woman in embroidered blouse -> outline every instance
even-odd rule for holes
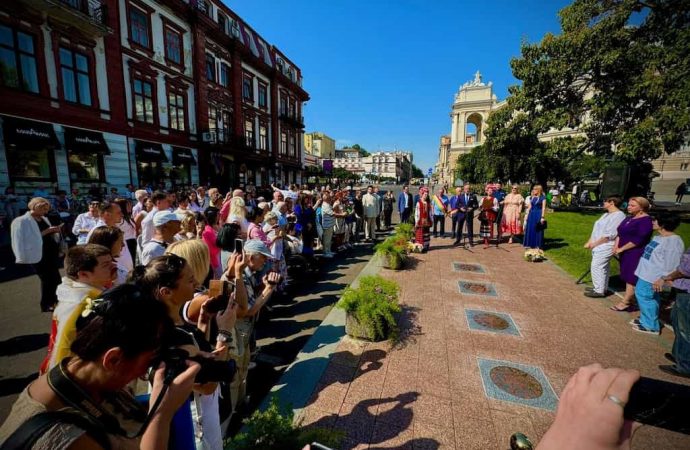
[[[429,191],[426,187],[420,189],[420,198],[419,198],[415,208],[415,239],[416,243],[422,245],[425,252],[429,249],[431,236],[430,230],[433,219],[432,206],[429,197]]]
[[[488,248],[489,244],[489,239],[493,238],[493,224],[495,223],[499,206],[498,200],[493,195],[493,188],[489,186],[486,190],[487,195],[483,197],[480,203],[480,213],[479,217],[480,223],[480,237],[483,238],[484,244],[484,248]],[[499,242],[497,241],[496,245],[498,246]]]
[[[524,197],[519,192],[517,186],[512,186],[511,193],[506,196],[504,200],[504,208],[501,223],[502,234],[510,236],[508,243],[513,244],[513,236],[523,234],[522,223],[520,217],[525,201]]]

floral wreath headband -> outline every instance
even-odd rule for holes
[[[87,296],[84,301],[84,309],[82,310],[81,317],[86,318],[95,313],[99,306],[106,301],[102,298],[93,299]]]

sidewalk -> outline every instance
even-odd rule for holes
[[[531,264],[522,259],[523,251],[520,245],[502,245],[500,249],[476,247],[470,251],[451,247],[451,239],[433,239],[430,253],[418,255],[407,270],[395,272],[383,269],[379,274],[399,282],[405,313],[401,320],[406,336],[402,345],[394,349],[387,343],[364,343],[345,338],[340,341],[316,387],[301,414],[305,425],[340,428],[347,434],[344,448],[463,449],[508,449],[511,434],[522,431],[536,444],[552,422],[559,395],[570,377],[580,366],[595,362],[608,366],[637,368],[645,376],[678,382],[657,369],[657,365],[666,363],[662,353],[669,350],[673,335],[668,329],[658,338],[633,333],[627,323],[631,316],[607,310],[612,301],[588,299],[582,295],[582,287],[552,263]],[[642,427],[634,437],[633,448],[673,449],[690,447],[690,437],[650,427]]]

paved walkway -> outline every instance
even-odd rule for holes
[[[345,338],[340,341],[306,406],[301,412],[304,424],[343,430],[347,434],[344,448],[459,449],[508,449],[509,436],[518,430],[537,443],[552,421],[558,398],[569,378],[580,366],[595,362],[608,366],[637,368],[645,376],[674,381],[656,368],[665,362],[663,354],[670,346],[673,333],[666,329],[659,338],[633,333],[627,323],[631,316],[608,311],[609,300],[586,299],[573,279],[551,263],[534,264],[523,261],[521,245],[503,245],[499,248],[465,250],[451,247],[451,239],[433,239],[430,253],[414,256],[413,267],[397,272],[382,269],[381,275],[399,282],[402,289],[401,299],[406,311],[401,321],[407,336],[401,347],[392,349],[388,343],[364,343]],[[641,427],[633,441],[633,448],[677,449],[690,447],[690,437],[650,427]]]

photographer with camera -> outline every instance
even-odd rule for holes
[[[188,397],[200,365],[186,360],[175,377],[165,377],[168,367],[162,364],[155,370],[151,395],[151,406],[148,412],[124,389],[127,384],[146,373],[171,328],[171,324],[163,305],[136,286],[127,284],[111,289],[89,304],[77,321],[77,333],[71,349],[74,356],[63,359],[61,363],[29,385],[19,396],[8,418],[0,429],[0,441],[5,449],[30,448],[35,450],[90,449],[167,449],[171,420],[175,412]]]
[[[149,265],[136,267],[130,279],[144,288],[167,307],[170,319],[174,322],[175,328],[168,347],[161,352],[161,359],[170,365],[172,361],[191,359],[201,363],[202,368],[193,387],[196,418],[194,422],[195,434],[198,443],[208,449],[222,449],[222,436],[219,411],[219,382],[224,381],[231,382],[235,374],[234,361],[230,362],[229,345],[232,339],[232,330],[235,326],[236,308],[234,304],[211,311],[210,306],[216,297],[206,298],[202,304],[197,324],[186,323],[180,313],[185,304],[193,299],[199,276],[204,270],[197,270],[183,258],[174,254],[167,254],[150,260]],[[210,343],[210,324],[214,317],[219,331],[215,346]],[[196,245],[194,240],[182,242],[176,245]],[[203,253],[196,251],[202,254],[201,260],[208,264],[208,260]],[[209,265],[204,265],[207,272]]]

